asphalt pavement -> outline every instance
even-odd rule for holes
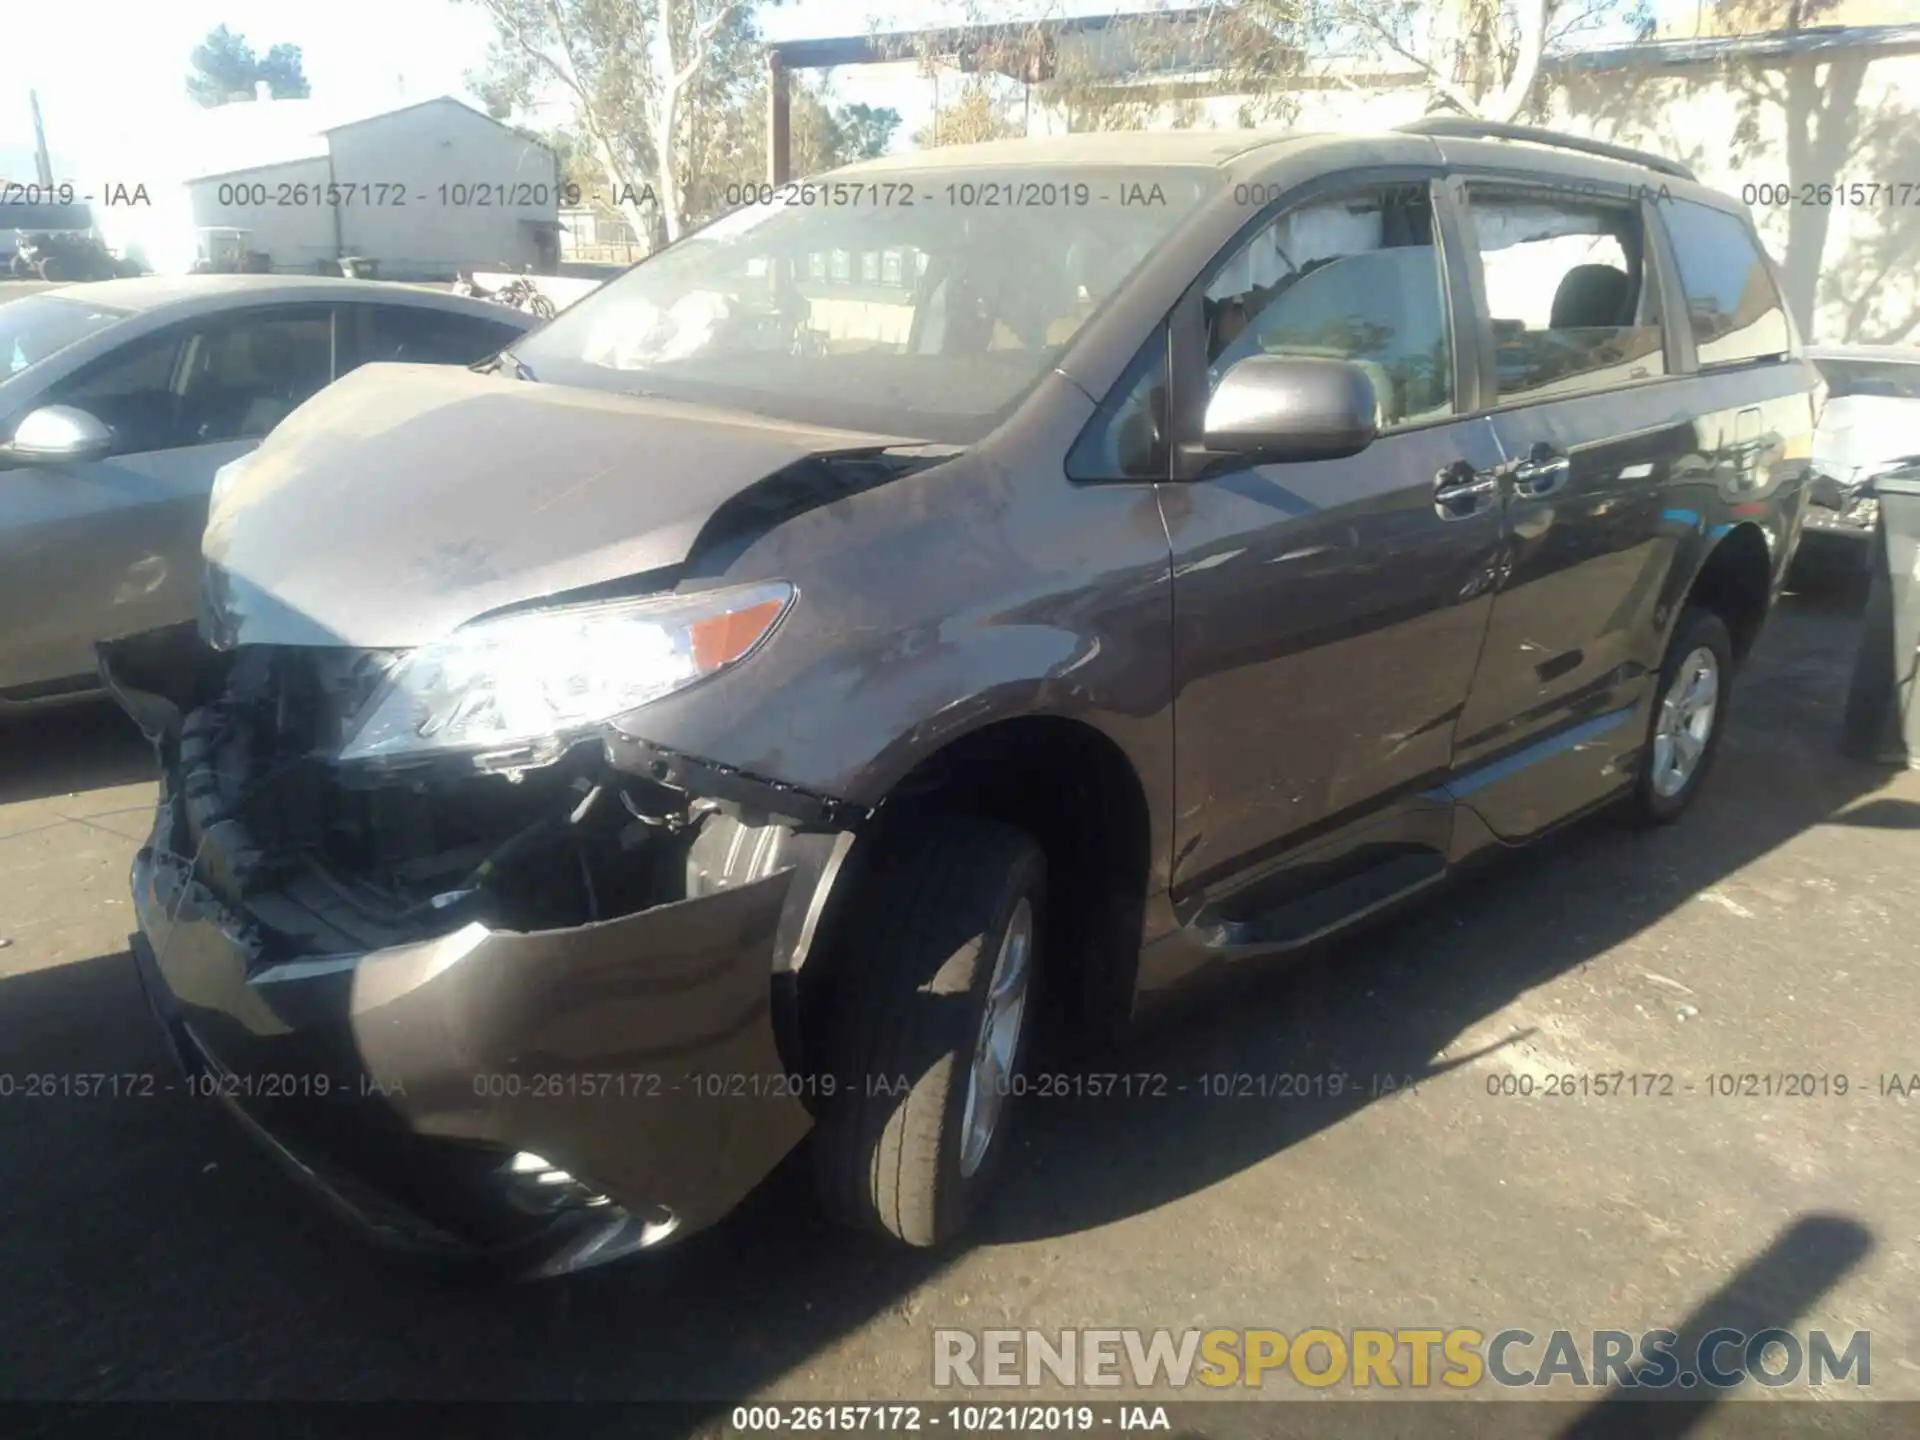
[[[142,744],[113,712],[85,709],[0,726],[0,1078],[0,1382],[0,1397],[55,1398],[919,1399],[929,1395],[933,1327],[1442,1326],[1699,1330],[1717,1322],[1872,1332],[1872,1396],[1920,1398],[1920,1195],[1915,1102],[1885,1090],[1886,1077],[1920,1073],[1920,775],[1853,765],[1836,748],[1856,619],[1844,606],[1786,600],[1733,694],[1729,733],[1709,790],[1682,824],[1646,835],[1601,818],[1461,885],[1438,901],[1091,1067],[1168,1076],[1157,1097],[1030,1101],[1001,1198],[972,1242],[950,1254],[895,1254],[820,1221],[797,1164],[775,1175],[734,1217],[680,1247],[569,1281],[505,1289],[453,1287],[393,1269],[296,1191],[210,1104],[164,1090],[168,1070],[125,950],[127,864],[150,816],[150,764]],[[161,1081],[147,1098],[24,1098],[21,1077],[52,1072],[152,1073]],[[1347,1075],[1341,1096],[1218,1098],[1203,1076]],[[1549,1095],[1554,1076],[1673,1074],[1672,1093]],[[1815,1094],[1718,1093],[1722,1074],[1825,1076]],[[1690,1434],[1743,1433],[1726,1405]]]

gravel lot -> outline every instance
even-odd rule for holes
[[[729,1222],[677,1249],[569,1282],[514,1290],[447,1289],[389,1269],[295,1191],[206,1103],[164,1093],[145,1100],[0,1100],[0,1394],[44,1398],[926,1398],[933,1326],[1445,1326],[1702,1330],[1717,1323],[1872,1330],[1874,1397],[1920,1398],[1920,1214],[1914,1102],[1878,1094],[1879,1076],[1920,1072],[1920,775],[1852,766],[1835,749],[1855,622],[1843,607],[1786,600],[1734,695],[1731,730],[1707,795],[1682,825],[1641,837],[1601,819],[1463,885],[1447,898],[1138,1045],[1105,1068],[1165,1072],[1178,1089],[1157,1100],[1059,1100],[1029,1105],[1006,1192],[975,1245],[953,1255],[899,1257],[823,1227],[793,1166],[776,1176]],[[90,709],[6,724],[0,741],[0,1071],[167,1071],[124,947],[127,863],[149,820],[149,757],[115,714]],[[1305,1101],[1201,1098],[1202,1073],[1334,1071],[1359,1078],[1359,1096]],[[1527,1077],[1614,1071],[1674,1073],[1671,1098],[1500,1096]],[[1708,1075],[1729,1070],[1849,1076],[1848,1098],[1728,1098],[1707,1094]],[[1396,1093],[1373,1099],[1371,1076],[1395,1076]]]

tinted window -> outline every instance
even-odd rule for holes
[[[1782,301],[1762,252],[1748,227],[1735,215],[1691,202],[1673,201],[1660,207],[1675,254],[1701,365],[1733,363],[1787,353],[1791,346],[1791,332]]]
[[[362,318],[362,342],[358,357],[361,363],[385,362],[471,365],[512,344],[525,331],[510,324],[419,307],[366,306]]]
[[[174,382],[188,337],[176,330],[136,341],[79,371],[45,392],[39,403],[77,406],[96,417],[114,431],[116,453],[136,453],[173,448],[185,443]]]
[[[1829,399],[1863,396],[1907,399],[1920,398],[1920,363],[1822,359],[1815,363],[1829,386]]]
[[[76,405],[115,430],[115,453],[127,454],[263,436],[298,405],[329,383],[331,372],[331,316],[326,306],[271,312],[194,327],[185,326],[133,343],[50,388],[42,403]]]
[[[1359,364],[1373,379],[1384,429],[1448,413],[1451,408],[1451,361],[1444,290],[1426,186],[1404,186],[1315,204],[1285,213],[1230,255],[1206,291],[1210,388],[1238,360],[1257,354],[1345,359]]]
[[[1657,287],[1648,283],[1638,209],[1559,202],[1520,196],[1505,197],[1473,191],[1469,202],[1495,344],[1498,397],[1505,400],[1605,388],[1664,374],[1665,369]]]
[[[209,328],[195,338],[182,408],[190,444],[262,437],[302,403],[327,385],[332,377],[332,329],[330,309],[322,306],[251,316]]]

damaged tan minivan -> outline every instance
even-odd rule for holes
[[[1041,1000],[1079,1035],[1119,1033],[1178,990],[1302,950],[1602,805],[1673,820],[1709,771],[1734,675],[1768,612],[1798,536],[1816,388],[1745,210],[1663,158],[1538,131],[1434,119],[1382,136],[1086,135],[891,156],[781,191],[674,244],[474,370],[367,365],[303,405],[215,486],[199,623],[104,644],[102,674],[158,747],[164,771],[154,833],[133,866],[136,965],[181,1063],[315,1188],[396,1244],[552,1275],[683,1237],[723,1216],[808,1134],[825,1204],[916,1246],[956,1235],[992,1183]]]

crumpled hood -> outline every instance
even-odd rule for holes
[[[205,623],[218,643],[336,644],[368,649],[409,648],[498,607],[681,563],[714,510],[750,484],[810,455],[911,442],[895,437],[814,428],[688,405],[522,381],[448,366],[378,364],[359,368],[300,407],[216,489],[203,547],[209,566]]]

